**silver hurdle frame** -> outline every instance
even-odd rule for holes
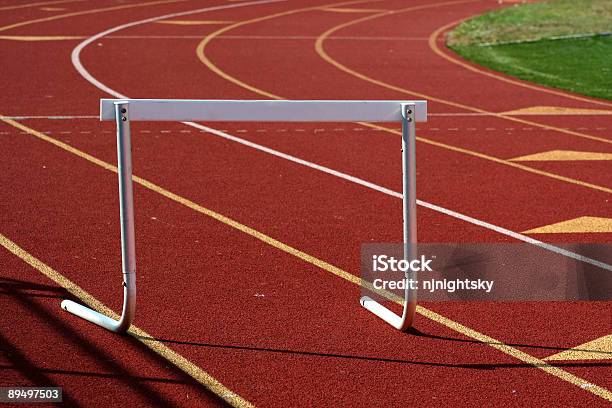
[[[425,122],[427,118],[427,101],[355,101],[317,100],[299,101],[271,100],[181,100],[159,99],[102,99],[100,105],[100,120],[115,120],[117,129],[117,143],[123,286],[123,308],[119,320],[115,320],[89,308],[69,300],[64,300],[61,304],[62,309],[107,329],[119,333],[127,331],[134,319],[136,304],[136,266],[130,121],[238,121],[261,122],[353,122],[361,121],[378,122],[402,122],[403,220],[404,257],[412,256],[417,239],[416,230],[416,122]],[[406,288],[402,316],[397,315],[378,302],[366,296],[360,298],[361,305],[397,329],[404,331],[411,327],[416,309],[416,293]]]

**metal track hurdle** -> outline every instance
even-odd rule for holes
[[[62,301],[61,306],[64,310],[114,332],[126,332],[134,318],[136,301],[136,267],[130,121],[209,121],[278,122],[402,122],[403,216],[403,243],[408,247],[417,242],[416,227],[416,163],[415,154],[416,122],[425,122],[427,118],[427,101],[370,101],[310,100],[301,101],[281,100],[178,100],[156,99],[101,99],[100,104],[100,120],[116,120],[121,234],[121,246],[124,298],[121,318],[115,320],[89,308],[69,300]],[[411,327],[416,307],[416,295],[406,288],[402,316],[397,315],[376,301],[366,296],[360,298],[362,306],[399,330],[405,330]]]

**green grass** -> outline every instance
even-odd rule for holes
[[[448,45],[452,47],[458,46],[477,45],[505,42],[537,40],[560,36],[580,34],[593,34],[607,32],[612,32],[612,0],[555,0],[538,3],[517,5],[487,13],[471,19],[459,25],[448,37]]]
[[[454,50],[467,59],[484,66],[525,80],[582,94],[612,100],[612,36],[557,40],[547,40],[518,44],[490,46],[485,47],[471,46],[454,47]]]
[[[612,36],[598,35],[576,38],[554,39],[550,38],[586,34],[612,32],[612,0],[555,0],[546,2],[514,6],[481,15],[459,25],[447,38],[448,46],[463,57],[476,63],[522,79],[591,96],[612,100]]]

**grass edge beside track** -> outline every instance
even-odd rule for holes
[[[606,0],[558,0],[548,2],[524,4],[495,10],[461,21],[446,37],[446,46],[468,61],[507,75],[538,84],[601,99],[612,100],[612,88],[608,85],[612,74],[612,8]]]

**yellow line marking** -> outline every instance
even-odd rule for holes
[[[205,65],[212,71],[226,80],[246,89],[272,99],[285,99],[279,96],[255,87],[227,74],[215,65],[207,56],[205,52],[206,46],[215,38],[226,32],[242,26],[264,21],[284,16],[315,10],[319,10],[325,7],[330,7],[372,2],[382,0],[358,0],[356,1],[351,1],[338,3],[334,3],[323,6],[315,6],[291,10],[277,13],[265,16],[242,21],[223,28],[212,33],[207,36],[200,42],[196,48],[196,53],[201,62]]]
[[[404,94],[413,95],[426,99],[435,101],[456,107],[476,112],[547,129],[554,130],[575,135],[586,138],[612,144],[612,140],[582,134],[562,129],[488,111],[420,93],[387,83],[364,75],[336,61],[325,52],[323,45],[324,41],[332,34],[341,29],[355,24],[389,15],[422,9],[428,5],[417,6],[364,17],[341,24],[328,30],[319,37],[315,44],[316,52],[326,61],[337,68],[351,75],[363,80]],[[417,137],[417,140],[430,144],[484,159],[558,180],[612,194],[612,189],[529,167],[491,156],[427,139]],[[462,0],[436,4],[439,6],[471,2],[474,0]],[[363,125],[388,131],[392,133],[400,133],[381,126],[370,124]]]
[[[612,359],[612,335],[607,335],[600,338],[550,356],[543,359],[548,361],[569,360],[595,360]]]
[[[299,250],[232,219],[167,190],[151,182],[137,176],[133,176],[134,182],[171,200],[244,233],[284,252],[303,260],[347,281],[357,285],[361,284],[360,278],[331,264]],[[544,361],[512,347],[502,342],[463,325],[424,307],[417,305],[417,312],[422,315],[461,334],[484,343],[523,362],[530,364],[554,376],[612,402],[612,392],[604,388],[591,383],[560,368],[550,365]],[[117,172],[117,168],[113,165],[39,132],[13,120],[3,119],[4,122],[40,139],[48,142],[60,148],[108,170]],[[401,299],[393,298],[396,302],[401,303]]]
[[[0,36],[0,40],[23,41],[50,41],[73,40],[77,40],[87,38],[83,36]]]
[[[487,344],[519,360],[539,368],[551,375],[587,390],[607,400],[612,402],[612,392],[602,387],[589,383],[582,379],[557,367],[551,366],[539,359],[467,327],[421,306],[417,306],[417,312],[422,315],[467,336]],[[258,22],[311,9],[307,8],[289,12],[279,13],[242,22],[226,27],[207,36],[197,46],[196,53],[201,61],[212,71],[223,78],[239,86],[272,99],[283,99],[282,97],[255,87],[227,74],[219,68],[206,56],[205,49],[208,43],[217,36],[242,25]],[[360,279],[320,260],[321,264],[310,262],[324,269],[355,284],[359,284]],[[421,138],[416,139],[432,144],[489,159],[488,156]],[[460,1],[456,2],[442,3],[413,7],[415,9],[440,6],[446,4],[464,3],[469,1]],[[548,176],[548,173],[524,166],[520,166],[525,170]],[[553,178],[565,181],[583,183],[557,175],[550,174]],[[500,161],[511,166],[516,164],[492,157],[493,161]],[[401,133],[387,128],[381,129],[394,133]],[[320,36],[315,47],[320,47]],[[368,126],[376,127],[376,125],[361,123]],[[400,304],[401,300],[395,299]],[[331,35],[328,30],[327,35]]]
[[[564,150],[553,150],[534,154],[522,156],[510,159],[512,161],[603,161],[612,160],[612,153],[591,152]]]
[[[588,216],[581,217],[548,225],[524,231],[523,234],[540,234],[563,233],[612,233],[612,218],[596,217]]]
[[[108,7],[104,8],[80,11],[68,13],[42,18],[19,22],[11,24],[6,26],[0,27],[0,32],[28,25],[46,22],[53,21],[65,18],[96,13],[109,11],[113,11],[131,8],[145,7],[160,4],[173,3],[189,1],[190,0],[161,0],[155,1],[141,3]]]
[[[386,11],[388,10],[382,9],[371,9],[349,8],[340,8],[327,7],[323,8],[320,8],[320,10],[329,12],[348,13],[373,13]]]
[[[526,88],[567,98],[599,105],[612,107],[612,103],[594,99],[590,99],[585,97],[563,92],[561,91],[520,81],[491,72],[485,71],[478,67],[469,64],[456,57],[447,54],[440,49],[437,42],[441,34],[451,27],[459,24],[464,21],[474,16],[452,22],[441,27],[432,33],[429,39],[429,46],[436,54],[452,63],[479,74],[491,77],[496,79],[502,81]]]
[[[612,115],[612,110],[593,109],[552,106],[534,106],[503,112],[501,114],[508,115]]]
[[[66,10],[66,8],[56,7],[41,7],[40,10],[45,11],[61,11]]]
[[[324,41],[331,35],[337,31],[353,25],[385,16],[423,9],[432,5],[422,5],[398,10],[395,10],[363,17],[333,27],[322,34],[317,40],[315,46],[316,52],[326,61],[338,69],[358,78],[370,83],[405,94],[445,104],[451,106],[470,111],[484,114],[515,122],[521,123],[541,128],[555,131],[586,139],[598,141],[603,143],[612,144],[612,140],[560,128],[494,112],[452,101],[436,97],[397,86],[370,77],[356,71],[340,63],[327,54],[323,46]],[[458,1],[438,3],[439,6],[472,2],[475,0],[461,0]],[[436,46],[433,34],[429,41],[430,47]]]
[[[209,25],[230,24],[234,22],[232,21],[210,20],[162,20],[158,21],[155,21],[155,23],[160,24],[183,25]]]
[[[544,361],[522,351],[500,342],[495,339],[453,321],[443,316],[429,310],[422,310],[425,309],[417,305],[417,312],[433,320],[465,335],[469,337],[488,344],[492,347],[505,353],[525,363],[535,366],[549,374],[565,381],[606,400],[612,401],[612,392],[605,388],[591,383],[558,367],[550,365]]]
[[[612,393],[606,389],[590,383],[557,367],[551,366],[541,360],[451,320],[441,315],[417,305],[417,312],[462,334],[488,344],[493,347],[522,361],[533,365],[557,377],[575,385],[582,387],[588,391],[612,402]],[[10,119],[1,119],[6,123],[25,131],[30,134],[87,160],[108,170],[116,172],[116,167],[62,142],[56,140]],[[134,176],[133,181],[201,213],[211,212],[209,216],[217,215],[220,222],[224,219],[239,225],[243,225],[226,217],[198,205],[184,198],[174,194],[152,183],[138,177]],[[295,256],[320,267],[336,275],[354,283],[360,282],[359,278],[334,266],[295,249]],[[269,237],[245,226],[243,227],[253,232],[252,236],[259,239]],[[237,396],[230,391],[221,396],[225,399],[230,398],[232,405]],[[33,20],[29,22],[19,23],[17,26],[29,24],[41,21]],[[14,23],[12,26],[1,27],[0,31],[16,27]],[[270,238],[271,242],[277,242],[288,249],[292,248]],[[201,42],[198,48],[205,49]],[[194,365],[193,370],[202,370]],[[98,11],[108,11],[108,8],[97,10]],[[96,11],[92,10],[82,14],[87,14]],[[54,16],[55,17],[67,17],[70,15]],[[145,3],[134,6],[143,6],[149,3]],[[170,350],[162,344],[161,348]],[[81,13],[71,13],[71,15],[78,15]],[[256,19],[260,21],[268,18]],[[234,226],[230,222],[226,225]],[[360,1],[348,3],[360,3]]]
[[[251,403],[234,393],[209,374],[183,356],[172,350],[148,333],[132,324],[127,333],[141,343],[188,375],[232,406],[244,408],[253,407]],[[115,319],[120,318],[117,314],[82,288],[32,255],[5,236],[0,233],[0,245],[19,258],[65,289],[74,296],[91,308]]]
[[[563,176],[523,165],[518,163],[462,148],[425,138],[417,136],[416,140],[428,144],[460,153],[490,161],[507,166],[522,170],[531,173],[550,178],[567,183],[607,193],[612,194],[612,188],[602,186]],[[402,132],[372,123],[358,122],[362,125],[394,134],[401,135]]]
[[[26,4],[0,7],[0,11],[6,10],[10,10],[24,8],[40,6],[46,5],[59,4],[68,3],[81,2],[86,0],[62,0],[58,1],[41,2]]]
[[[233,29],[244,25],[292,14],[299,12],[312,10],[313,7],[288,11],[257,18],[236,23],[216,31],[205,37],[198,45],[196,49],[196,53],[201,62],[205,65],[212,71],[226,80],[253,92],[272,99],[284,99],[283,97],[256,87],[228,74],[222,70],[211,61],[206,54],[206,47],[213,39]],[[417,137],[418,141],[456,152],[479,158],[497,163],[564,182],[608,193],[612,193],[612,189],[568,177],[563,176],[530,167],[481,153],[446,144],[421,137]],[[361,125],[400,135],[401,132],[378,125],[368,123],[360,122]],[[463,0],[444,3],[438,3],[436,6],[451,4],[470,2],[474,0]],[[433,7],[433,5],[424,5],[411,8],[413,9],[420,9],[428,7]],[[317,39],[317,46],[323,54],[322,44]],[[361,74],[355,73],[356,76],[361,77]],[[390,11],[384,14],[389,14],[393,11]]]

